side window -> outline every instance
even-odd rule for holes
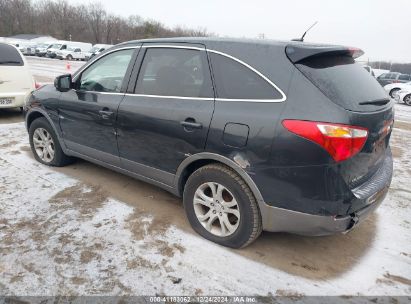
[[[409,80],[410,79],[410,75],[405,74],[401,74],[399,77],[399,80]]]
[[[74,52],[81,52],[81,49],[77,48],[77,50],[76,48]]]
[[[204,52],[196,50],[186,49],[162,48],[147,48],[139,74],[135,91],[136,94],[187,97],[213,97],[213,91],[209,69]]]
[[[80,90],[103,92],[120,92],[123,80],[135,49],[128,49],[126,50],[121,50],[107,55],[97,61],[87,68],[81,75],[77,85]]]
[[[0,66],[23,66],[24,64],[23,60],[20,55],[18,51],[12,46],[7,44],[4,44],[0,43]]]
[[[278,99],[282,98],[282,94],[258,74],[246,66],[232,59],[222,55],[210,52],[210,55],[218,98],[231,99]]]

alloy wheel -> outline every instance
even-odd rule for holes
[[[49,163],[54,160],[55,151],[54,142],[51,135],[46,129],[42,128],[38,128],[34,131],[33,136],[33,142],[34,148],[38,157],[43,161],[47,163]]]
[[[205,229],[212,234],[221,237],[225,237],[234,233],[238,228],[240,221],[240,213],[239,206],[235,197],[225,186],[215,182],[207,182],[198,187],[195,193],[193,202],[195,214],[198,220]]]

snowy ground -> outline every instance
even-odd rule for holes
[[[411,192],[409,186],[411,179],[411,107],[396,105],[397,122],[391,141],[394,156],[395,176],[388,196],[382,205],[366,222],[349,234],[315,238],[266,232],[252,245],[242,250],[230,250],[204,240],[192,231],[185,217],[180,200],[157,188],[83,161],[79,161],[65,168],[52,168],[36,163],[31,154],[23,122],[1,124],[4,117],[0,116],[0,277],[0,294],[5,295],[203,295],[292,295],[411,295]],[[43,73],[44,66],[32,65],[37,77],[52,77]],[[63,66],[65,62],[53,61]]]

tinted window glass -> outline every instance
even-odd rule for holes
[[[378,79],[385,79],[386,78],[388,74],[386,73],[383,74],[379,76],[378,75]]]
[[[399,80],[409,80],[410,79],[410,75],[403,74],[399,76]]]
[[[299,70],[309,79],[330,99],[337,104],[347,109],[354,110],[371,110],[372,106],[368,106],[360,105],[360,102],[373,101],[387,98],[385,91],[374,78],[357,64],[351,56],[319,56],[305,59],[296,65]]]
[[[107,55],[94,63],[83,72],[80,78],[78,86],[80,90],[104,92],[120,92],[123,80],[134,51],[134,49],[128,49],[115,52]]]
[[[0,44],[0,65],[3,66],[7,65],[8,66],[23,66],[24,64],[22,59],[20,55],[16,49],[13,46],[5,44]]]
[[[152,95],[171,96],[194,97],[213,97],[213,93],[210,75],[208,66],[205,60],[204,52],[195,50],[183,49],[161,48],[148,48],[145,55],[139,75],[135,92],[138,94]]]
[[[273,86],[252,70],[240,63],[232,59],[222,55],[213,53],[210,53],[217,92],[217,96],[220,98],[233,99],[278,99],[282,98],[281,93],[276,90]]]

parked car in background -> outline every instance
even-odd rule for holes
[[[92,47],[91,43],[76,42],[70,41],[60,41],[57,43],[52,45],[47,51],[47,52],[46,56],[50,58],[56,58],[57,56],[57,52],[60,51],[66,50],[69,48],[79,48],[85,52],[89,51]]]
[[[385,73],[377,77],[377,80],[383,87],[388,84],[393,83],[402,83],[409,82],[411,79],[411,75],[407,74],[403,74],[396,72],[392,72],[388,73]]]
[[[106,50],[107,49],[111,48],[114,45],[104,44],[95,44],[90,50],[90,51],[85,53],[85,59],[88,60]]]
[[[404,88],[397,92],[394,98],[397,102],[402,102],[409,106],[411,106],[411,87],[408,89]]]
[[[237,248],[246,246],[256,239],[262,231],[283,231],[308,235],[322,235],[349,231],[360,223],[380,205],[388,191],[392,176],[393,164],[389,143],[393,122],[393,103],[379,84],[353,60],[363,51],[349,47],[289,42],[202,38],[175,38],[134,41],[117,45],[82,67],[75,73],[57,77],[54,84],[45,86],[31,94],[25,108],[25,118],[32,152],[37,161],[45,165],[60,166],[68,164],[72,157],[80,157],[156,185],[182,197],[187,217],[194,230],[207,239],[226,246]]]
[[[47,50],[53,46],[53,43],[42,43],[37,45],[35,51],[35,55],[39,57],[43,57],[46,56]]]
[[[61,50],[56,52],[56,57],[57,59],[76,60],[85,60],[86,58],[86,53],[81,50],[83,49],[76,47],[69,47],[65,50]]]
[[[33,90],[35,89],[35,84],[24,57],[16,47],[12,45],[4,43],[0,43],[0,108],[22,108],[24,104],[26,96]]]
[[[26,47],[25,47],[22,53],[23,55],[30,56],[34,56],[35,54],[36,45],[30,45]]]
[[[411,82],[407,82],[405,83],[392,83],[384,86],[384,88],[391,98],[394,98],[397,92],[401,90],[402,89],[411,89]]]

